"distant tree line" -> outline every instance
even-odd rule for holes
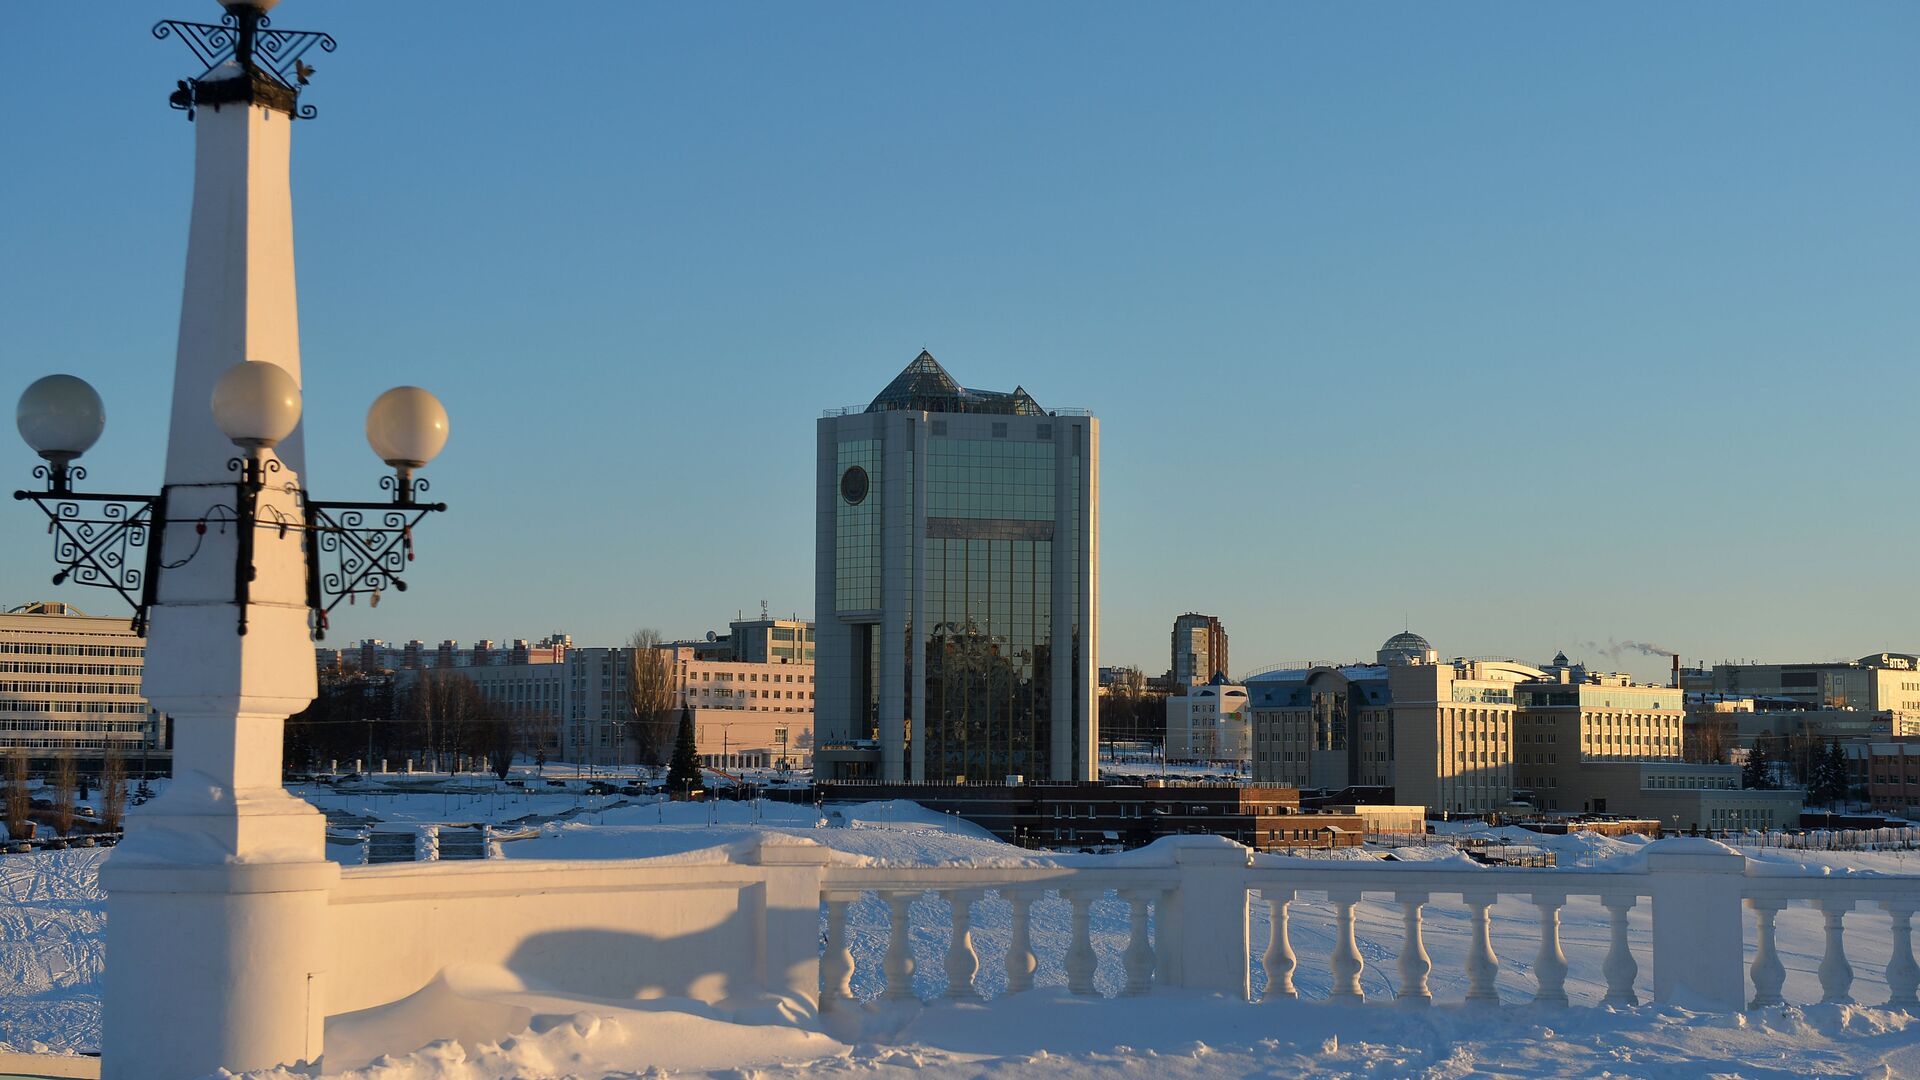
[[[427,771],[491,770],[504,779],[518,754],[544,762],[545,737],[554,722],[548,718],[514,720],[486,698],[474,681],[455,669],[427,669],[403,692],[395,692],[392,674],[348,670],[322,677],[315,701],[286,722],[283,762],[288,772],[317,771],[335,763],[363,762],[363,768],[402,768],[408,761]]]

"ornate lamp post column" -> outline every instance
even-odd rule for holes
[[[208,408],[216,382],[231,365],[249,360],[276,366],[297,393],[300,367],[288,165],[295,96],[249,59],[233,57],[211,67],[197,84],[195,180],[165,473],[165,519],[156,539],[161,567],[188,561],[159,575],[150,612],[143,692],[175,725],[174,780],[165,793],[128,819],[126,839],[102,875],[109,894],[102,1050],[104,1080],[195,1075],[223,1067],[244,1070],[319,1058],[323,1044],[326,900],[339,869],[324,858],[324,818],[281,786],[283,720],[315,696],[301,534],[251,536],[251,559],[240,563],[241,529],[198,528],[195,521],[234,501],[233,445]],[[256,454],[259,465],[297,486],[304,448],[297,428]],[[230,22],[251,47],[269,2],[229,6]],[[257,492],[258,510],[299,518],[298,499],[276,483]],[[235,634],[236,568],[249,578],[244,634]]]
[[[441,506],[414,500],[425,484],[413,476],[445,443],[447,418],[432,394],[407,386],[382,394],[367,417],[367,437],[393,469],[385,502],[325,503],[310,499],[303,483],[299,349],[288,166],[292,121],[314,115],[297,97],[312,71],[300,57],[314,46],[334,48],[326,34],[273,29],[266,14],[278,0],[227,0],[221,23],[162,22],[153,33],[186,41],[207,69],[179,86],[171,101],[196,123],[195,182],[163,488],[157,497],[77,492],[85,471],[71,464],[97,439],[106,416],[98,393],[70,375],[41,379],[20,400],[20,432],[42,457],[46,491],[15,493],[46,513],[62,581],[112,587],[135,605],[135,626],[147,632],[143,692],[175,727],[174,780],[163,795],[128,817],[125,839],[102,873],[109,894],[102,1071],[104,1080],[161,1080],[319,1060],[326,1012],[327,901],[339,868],[325,859],[323,816],[281,786],[283,720],[312,700],[317,689],[310,637],[323,633],[329,608],[356,594],[401,588],[416,522]]]

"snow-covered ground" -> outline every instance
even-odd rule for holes
[[[1464,1007],[1467,912],[1443,899],[1427,908],[1426,939],[1437,1006],[1417,1012],[1393,1007],[1401,912],[1392,904],[1369,900],[1357,911],[1369,1006],[1325,1005],[1332,913],[1312,898],[1294,905],[1292,940],[1301,960],[1298,1003],[1255,1004],[1174,993],[1138,998],[1075,999],[1064,992],[1068,907],[1050,898],[1032,909],[1039,991],[1001,997],[1011,910],[995,898],[975,905],[974,924],[984,1005],[940,1002],[949,917],[945,903],[929,896],[913,907],[916,987],[929,1004],[905,1008],[877,1003],[887,923],[885,906],[871,897],[852,906],[850,926],[860,1023],[755,1024],[687,1000],[594,1002],[504,984],[492,992],[535,1017],[528,1031],[445,1042],[338,1075],[364,1080],[470,1080],[513,1077],[766,1076],[808,1073],[945,1077],[1532,1076],[1920,1076],[1920,1030],[1905,1012],[1854,1006],[1788,1007],[1735,1016],[1698,1015],[1674,1008],[1603,1009],[1606,912],[1590,899],[1570,902],[1561,922],[1574,1009],[1540,1011],[1528,1005],[1538,917],[1530,903],[1504,899],[1493,912],[1505,1008],[1484,1011]],[[1003,845],[972,825],[907,803],[875,803],[818,814],[812,806],[769,803],[666,804],[553,791],[324,795],[314,799],[340,820],[521,822],[528,838],[503,842],[506,858],[627,858],[675,854],[747,841],[766,829],[807,835],[831,846],[837,860],[867,863],[1012,863],[1049,858]],[[0,1047],[77,1051],[97,1046],[104,905],[96,874],[108,851],[77,850],[0,858]],[[1817,1001],[1822,934],[1817,914],[1796,906],[1778,918],[1788,1000]],[[1861,1002],[1883,1002],[1889,923],[1875,911],[1849,918],[1847,941]],[[1584,836],[1548,837],[1512,830],[1514,840],[1553,849],[1563,867],[1635,858],[1645,841]],[[1849,873],[1920,873],[1913,855],[1767,851],[1754,858]],[[1116,994],[1127,931],[1124,905],[1111,899],[1093,907],[1101,991]],[[1256,957],[1268,935],[1265,905],[1255,903],[1251,930]],[[1404,858],[1454,858],[1445,848],[1400,849]],[[1641,995],[1650,996],[1651,957],[1641,954]],[[1645,905],[1635,912],[1635,937],[1646,940]],[[1255,960],[1256,994],[1265,979]]]

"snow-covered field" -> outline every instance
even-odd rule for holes
[[[1493,910],[1504,1007],[1492,1011],[1464,1007],[1466,911],[1443,900],[1427,908],[1426,935],[1437,1007],[1416,1011],[1393,1007],[1401,918],[1397,906],[1369,900],[1358,909],[1368,1006],[1325,1005],[1332,913],[1312,898],[1295,904],[1292,925],[1300,1003],[1254,1004],[1177,993],[1081,1000],[1064,992],[1068,908],[1056,899],[1034,905],[1039,991],[1002,997],[1010,909],[993,898],[975,905],[974,924],[985,1004],[940,1002],[949,911],[931,896],[914,905],[913,936],[923,1008],[863,1003],[858,1031],[844,1022],[761,1025],[686,1000],[597,1002],[546,997],[533,988],[505,986],[496,991],[535,1016],[527,1031],[439,1044],[338,1075],[364,1080],[470,1080],[514,1077],[769,1076],[811,1073],[934,1077],[1542,1076],[1637,1077],[1920,1076],[1920,1030],[1906,1013],[1867,1006],[1786,1007],[1738,1016],[1698,1015],[1674,1008],[1603,1009],[1606,914],[1594,901],[1575,899],[1562,915],[1573,1009],[1539,1010],[1527,1005],[1538,922],[1532,905],[1506,899]],[[589,799],[555,791],[515,796],[422,794],[317,797],[336,819],[518,821],[533,835],[501,846],[507,858],[626,858],[674,854],[744,841],[767,829],[806,835],[832,846],[837,860],[878,863],[1012,863],[1035,858],[957,820],[905,803],[878,803],[845,809],[823,822],[812,807],[769,803],[655,804]],[[78,1051],[97,1046],[104,904],[96,876],[109,851],[77,850],[0,858],[0,1048]],[[1816,913],[1796,906],[1778,919],[1788,1000],[1817,1001],[1822,938]],[[1847,920],[1856,999],[1883,1002],[1889,923],[1875,911]],[[886,939],[886,907],[869,897],[850,913],[856,995],[874,998]],[[1116,994],[1127,930],[1124,905],[1112,899],[1094,905],[1094,936],[1103,993]],[[1765,852],[1759,858],[1854,872],[1920,873],[1920,861],[1903,854]],[[1634,857],[1642,841],[1523,835],[1528,842],[1553,847],[1563,867]],[[1267,936],[1265,904],[1254,904],[1252,933],[1256,957]],[[1640,954],[1642,998],[1650,996],[1651,958]],[[1447,856],[1437,848],[1402,850],[1408,858]],[[1645,905],[1635,912],[1635,937],[1645,940]]]

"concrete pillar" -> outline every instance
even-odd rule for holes
[[[1169,974],[1173,985],[1228,994],[1245,1001],[1250,992],[1250,954],[1246,873],[1249,849],[1224,837],[1195,835],[1163,839],[1157,843],[1172,846],[1180,881],[1167,922],[1175,928],[1170,945],[1176,952]]]
[[[237,539],[231,515],[237,474],[227,464],[240,453],[215,426],[209,405],[212,385],[225,368],[242,360],[273,362],[300,379],[288,166],[292,117],[257,103],[200,107],[195,122],[195,182],[164,483],[170,524],[159,539],[165,570],[150,620],[142,692],[176,727],[175,780],[164,795],[129,815],[125,840],[102,872],[109,893],[102,1074],[105,1080],[160,1080],[316,1060],[321,1053],[328,894],[339,868],[325,859],[323,817],[281,787],[282,722],[315,696],[301,533],[255,530],[249,604],[236,606]],[[301,442],[298,430],[280,449],[259,499],[260,517],[297,517]]]
[[[819,1008],[822,970],[819,939],[822,877],[830,855],[829,848],[809,839],[778,834],[765,835],[744,861],[766,869],[757,945],[762,986],[767,993],[784,996],[810,1010]]]
[[[1744,1008],[1742,892],[1746,859],[1726,844],[1702,838],[1674,838],[1649,844],[1646,855],[1652,895],[1654,996],[1657,1003],[1731,1012]]]

